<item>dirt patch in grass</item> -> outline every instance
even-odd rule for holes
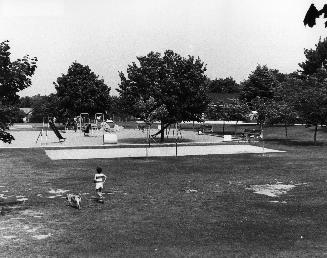
[[[306,185],[306,183],[302,184],[285,184],[281,182],[278,182],[274,184],[256,185],[252,185],[249,187],[245,189],[250,190],[257,194],[260,194],[265,195],[271,197],[280,197],[280,196],[285,194],[297,186],[302,185]]]

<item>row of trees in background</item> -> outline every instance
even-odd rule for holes
[[[30,122],[42,122],[44,117],[56,117],[58,121],[65,122],[68,118],[72,118],[79,115],[81,113],[88,113],[93,116],[96,113],[104,113],[111,109],[110,87],[105,84],[103,79],[99,79],[99,76],[94,73],[88,66],[84,66],[76,62],[74,62],[69,68],[66,74],[61,75],[54,84],[56,90],[56,94],[51,94],[47,96],[42,96],[38,95],[31,97],[22,97],[20,100],[20,107],[31,107],[33,110]]]
[[[119,97],[110,96],[110,88],[88,67],[75,62],[70,66],[66,74],[62,74],[55,82],[56,93],[46,96],[23,97],[19,100],[17,92],[29,86],[36,67],[36,58],[25,57],[11,63],[8,42],[1,43],[0,54],[1,67],[0,72],[0,101],[1,112],[0,136],[7,141],[11,139],[5,131],[9,124],[17,115],[17,107],[33,107],[33,115],[31,121],[41,122],[43,117],[55,116],[62,121],[85,112],[92,114],[99,112],[122,117],[131,116],[142,119],[149,124],[156,120],[160,120],[162,124],[160,133],[163,140],[163,132],[165,128],[172,124],[183,121],[202,121],[203,112],[210,119],[236,121],[247,120],[249,115],[253,110],[257,111],[257,121],[262,127],[268,124],[284,124],[287,136],[287,126],[297,121],[315,127],[314,141],[316,142],[317,126],[327,124],[327,74],[326,70],[327,62],[327,39],[318,42],[315,49],[305,50],[306,60],[299,65],[302,70],[289,74],[283,74],[276,70],[260,65],[249,75],[247,79],[239,84],[232,77],[210,80],[205,74],[206,66],[200,59],[192,56],[184,57],[170,50],[166,50],[163,54],[152,52],[145,56],[137,57],[137,62],[128,65],[126,74],[120,71]],[[220,96],[227,95],[233,98],[216,100],[211,95]]]
[[[246,120],[250,110],[255,110],[257,113],[257,122],[262,127],[266,125],[281,124],[285,125],[285,133],[287,137],[287,126],[296,122],[296,121],[314,127],[314,142],[316,143],[318,125],[327,125],[327,44],[327,39],[323,40],[320,39],[315,49],[306,49],[304,53],[307,60],[299,64],[301,70],[290,74],[283,74],[276,70],[270,69],[266,66],[262,66],[258,65],[245,81],[240,84],[240,91],[239,98],[232,101],[231,103],[221,102],[214,103],[209,107],[207,115],[211,118],[226,120]],[[236,118],[235,114],[240,114]]]
[[[240,86],[232,77],[228,77],[226,78],[222,78],[211,80],[208,77],[207,82],[207,91],[208,93],[221,94],[228,94],[239,93],[241,90]]]

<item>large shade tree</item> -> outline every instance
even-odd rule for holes
[[[319,68],[323,68],[327,69],[327,38],[324,39],[319,39],[319,42],[316,44],[314,49],[305,49],[304,52],[306,59],[305,61],[299,64],[301,71],[302,74],[308,76],[306,75],[311,75],[317,72]]]
[[[10,143],[14,138],[7,130],[9,126],[13,120],[12,118],[16,116],[19,111],[18,107],[19,99],[18,92],[30,86],[31,84],[31,78],[35,71],[36,67],[37,58],[35,57],[32,58],[27,55],[20,59],[13,61],[10,58],[10,47],[8,41],[0,42],[0,139],[1,141]]]
[[[285,79],[279,86],[276,90],[274,94],[274,99],[277,104],[277,115],[271,123],[278,124],[283,124],[285,129],[285,136],[288,137],[288,126],[293,124],[298,121],[299,123],[302,119],[299,117],[299,113],[295,108],[294,104],[295,100],[294,95],[295,97],[299,85],[303,84],[302,78],[304,79],[302,76],[295,72],[294,73],[288,74]]]
[[[242,87],[240,96],[240,100],[250,103],[254,99],[258,97],[262,99],[262,98],[271,99],[274,97],[274,90],[279,86],[279,81],[276,75],[279,73],[275,70],[272,70],[265,66],[258,65],[254,71],[249,75],[248,79],[241,83]]]
[[[277,118],[279,114],[278,113],[278,104],[273,99],[267,98],[255,97],[252,101],[251,105],[257,113],[256,118],[258,125],[260,125],[261,133],[263,138],[263,131],[265,126],[273,124],[273,123]]]
[[[287,82],[294,87],[292,97],[294,106],[300,117],[306,124],[314,126],[314,144],[317,140],[318,125],[326,125],[327,121],[327,74],[326,70],[327,66],[327,38],[318,40],[320,41],[315,45],[315,49],[305,49],[304,53],[307,60],[299,64],[301,76],[292,78]]]
[[[164,129],[170,125],[182,121],[201,121],[202,114],[206,109],[209,102],[206,95],[206,78],[205,74],[206,68],[205,64],[198,58],[194,58],[193,56],[183,57],[171,50],[167,50],[163,54],[151,52],[145,56],[137,57],[138,64],[134,62],[127,67],[127,77],[123,72],[119,72],[121,81],[118,91],[120,95],[122,107],[128,113],[144,120],[161,120],[161,130],[156,134],[161,134],[161,141],[164,141]]]
[[[237,129],[237,125],[239,121],[243,121],[247,119],[248,119],[250,112],[251,112],[249,107],[247,104],[247,103],[239,101],[238,99],[233,99],[231,103],[229,103],[226,105],[227,115],[227,120],[232,121],[236,121],[235,126],[234,134],[236,135]]]
[[[57,78],[57,82],[54,83],[61,109],[60,112],[63,117],[70,117],[78,115],[81,113],[88,113],[92,115],[99,112],[104,113],[109,108],[110,102],[110,88],[105,84],[103,79],[99,79],[99,76],[94,73],[89,67],[76,62],[74,62],[68,69],[67,73]]]
[[[297,80],[296,85],[293,81],[289,82],[296,86],[293,92],[293,104],[296,110],[303,121],[308,125],[314,126],[314,142],[316,145],[317,139],[317,133],[319,125],[326,125],[327,121],[327,71],[324,69],[319,69],[316,73],[310,76],[304,80]]]

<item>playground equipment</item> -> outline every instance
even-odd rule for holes
[[[44,140],[46,145],[48,141],[48,133],[49,127],[52,129],[59,140],[59,142],[61,142],[65,141],[66,138],[63,137],[56,126],[54,122],[55,118],[49,117],[43,117],[42,129],[41,129],[40,133],[39,133],[35,143],[36,143],[40,140],[41,140],[41,144],[43,144]],[[44,138],[42,137],[45,137],[45,139]]]
[[[117,125],[111,120],[107,119],[107,120],[102,122],[101,125],[101,126],[103,133],[103,144],[117,144],[118,142],[118,138],[116,133],[119,129]]]
[[[37,143],[40,139],[41,141],[41,146],[43,143],[43,139],[44,141],[43,137],[45,137],[45,141],[47,144],[47,135],[48,137],[47,132],[47,130],[45,130],[42,128],[39,134],[38,135],[38,136],[35,143]]]
[[[115,124],[113,120],[107,119],[107,120],[101,123],[101,128],[106,132],[112,132],[110,133],[114,132],[119,131],[119,126]]]
[[[91,124],[89,123],[90,124],[86,124],[83,130],[84,134],[84,136],[89,136],[89,135],[91,128]]]
[[[262,130],[254,129],[244,129],[243,133],[241,134],[241,138],[248,142],[255,141],[257,141],[262,140],[263,136],[263,134]]]
[[[90,122],[89,113],[80,113],[79,120],[79,126],[80,132],[84,132],[84,136],[85,134],[85,132],[86,126],[90,124]],[[87,133],[89,133],[88,131]]]
[[[224,135],[223,137],[223,141],[226,142],[231,142],[232,140],[232,135]]]
[[[200,127],[199,129],[198,127],[198,134],[201,135],[207,133],[213,133],[213,126],[211,125],[205,124],[203,123]]]
[[[42,130],[41,128],[41,131],[39,133],[35,143],[36,143],[40,140],[41,140],[41,144],[42,146],[44,139],[46,144],[47,143],[48,137],[48,130],[49,126],[48,122],[46,127],[45,116],[44,118],[43,116]],[[49,117],[46,118],[48,121],[49,119]],[[43,138],[44,136],[45,138],[45,139]]]
[[[54,121],[53,119],[49,119],[49,123],[48,123],[51,129],[52,129],[59,140],[59,142],[65,141],[66,137],[65,139],[60,133],[57,127],[55,126]]]
[[[78,127],[78,117],[73,117],[75,118],[67,118],[67,120],[65,124],[64,123],[65,129],[65,131],[72,129],[76,132]]]
[[[104,118],[104,114],[102,113],[96,113],[95,115],[94,122],[95,126],[96,124],[96,129],[101,129],[101,124],[105,121]]]
[[[117,144],[118,142],[118,138],[116,134],[112,133],[104,133],[103,136],[103,144]]]
[[[183,138],[180,124],[176,123],[175,125],[171,125],[167,128],[165,130],[166,137],[168,140],[170,133],[171,130],[172,132],[172,137],[174,137],[178,139],[182,139]]]

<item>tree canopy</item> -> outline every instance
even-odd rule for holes
[[[206,67],[200,58],[194,58],[193,56],[183,57],[171,50],[166,50],[163,55],[157,52],[151,52],[145,56],[137,57],[139,64],[133,62],[127,69],[127,78],[123,72],[119,72],[121,81],[118,91],[120,95],[122,106],[126,112],[134,116],[145,120],[151,117],[152,120],[160,120],[162,124],[161,139],[163,140],[163,132],[164,128],[174,123],[182,121],[201,121],[202,113],[206,110],[208,101],[206,94],[206,77],[205,75]]]
[[[315,49],[305,49],[304,52],[306,59],[304,62],[300,63],[299,64],[302,74],[306,75],[310,75],[316,73],[318,69],[323,67],[323,68],[327,69],[327,38],[323,39],[323,40],[320,38],[318,43],[315,45]]]
[[[19,106],[23,108],[28,107],[32,108],[32,114],[30,120],[30,122],[40,122],[47,121],[47,116],[48,117],[53,117],[60,118],[58,99],[56,95],[57,94],[53,94],[42,96],[40,94],[30,97],[21,97]],[[43,120],[43,118],[46,118],[46,120]]]
[[[316,25],[316,19],[318,18],[323,14],[324,14],[324,18],[327,18],[327,4],[325,4],[321,10],[319,10],[316,8],[314,4],[311,4],[307,12],[303,21],[305,26],[307,25],[310,27],[312,27]],[[327,20],[325,23],[325,27],[327,27]]]
[[[99,79],[99,76],[97,75],[87,66],[74,62],[68,69],[67,73],[57,78],[57,82],[54,83],[60,105],[60,114],[65,117],[72,117],[84,112],[91,114],[94,114],[100,112],[104,113],[109,108],[110,102],[110,88],[105,84],[103,79]]]
[[[211,93],[236,93],[240,92],[240,87],[238,83],[231,77],[226,77],[228,78],[221,78],[212,80],[208,80],[208,92]]]
[[[279,83],[276,74],[278,74],[278,71],[269,69],[266,65],[262,66],[258,65],[254,71],[249,75],[248,79],[242,82],[242,90],[240,95],[240,99],[245,102],[249,103],[257,97],[262,98],[266,98],[271,99],[273,98],[275,89],[278,87]]]
[[[19,99],[18,92],[30,86],[31,84],[31,78],[35,71],[36,67],[37,58],[35,57],[31,58],[27,55],[20,59],[14,60],[16,61],[11,61],[10,56],[10,47],[8,41],[0,42],[0,139],[1,141],[10,143],[14,139],[12,135],[6,131],[12,122],[12,118],[20,111],[17,106]]]
[[[327,73],[325,69],[319,69],[318,72],[301,81],[302,80],[297,80],[295,85],[294,81],[288,82],[295,86],[296,84],[296,89],[294,89],[293,94],[293,104],[299,115],[307,125],[312,125],[315,127],[314,142],[316,144],[316,139],[317,129],[318,125],[326,125],[327,121]]]

